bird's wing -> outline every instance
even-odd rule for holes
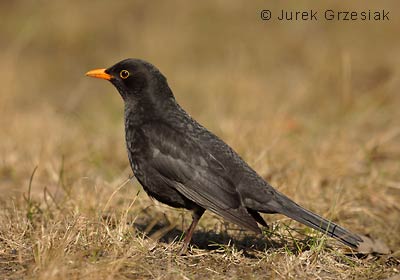
[[[257,232],[260,232],[256,222],[241,203],[241,199],[236,189],[234,184],[227,175],[228,173],[224,166],[204,147],[195,139],[190,137],[190,133],[186,135],[165,124],[152,122],[152,123],[140,127],[149,144],[148,151],[149,160],[147,163],[163,177],[165,181],[183,195],[197,204],[219,215],[232,222]]]

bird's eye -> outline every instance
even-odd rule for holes
[[[123,70],[120,72],[120,76],[123,80],[124,79],[128,78],[130,74],[129,71],[125,70]]]

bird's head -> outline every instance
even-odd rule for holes
[[[125,59],[106,69],[98,69],[92,70],[86,73],[87,76],[108,80],[117,88],[124,101],[129,103],[134,102],[134,103],[143,102],[147,103],[162,102],[163,99],[173,97],[171,91],[168,86],[166,79],[156,67],[146,61],[138,59]]]

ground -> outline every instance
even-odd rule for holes
[[[262,9],[336,9],[363,10],[360,4],[317,3],[310,1],[278,3],[253,2],[206,1],[188,5],[183,1],[153,4],[142,1],[97,2],[67,1],[42,2],[39,6],[35,1],[10,1],[1,3],[2,28],[0,42],[1,75],[0,108],[0,278],[9,279],[359,279],[386,279],[400,272],[400,154],[399,35],[400,19],[393,14],[399,5],[396,1],[377,2],[364,1],[365,8],[392,10],[390,22],[265,22],[258,18]],[[258,173],[275,187],[305,207],[342,225],[352,231],[379,239],[391,249],[391,254],[358,254],[330,239],[281,215],[263,215],[270,225],[259,235],[243,230],[209,213],[202,218],[194,236],[188,256],[177,256],[183,232],[190,223],[190,213],[163,205],[149,198],[132,176],[125,150],[123,126],[123,105],[116,90],[107,82],[86,78],[83,73],[94,68],[107,67],[126,57],[144,58],[159,67],[167,77],[179,103],[195,118],[231,145]]]

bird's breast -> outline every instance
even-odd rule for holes
[[[127,152],[130,164],[133,172],[136,177],[140,176],[142,173],[141,163],[144,159],[143,158],[146,153],[146,147],[145,138],[139,129],[128,121],[125,121],[125,136]]]

